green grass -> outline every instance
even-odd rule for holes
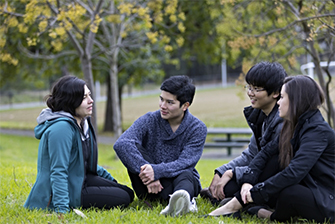
[[[135,198],[134,202],[127,208],[123,210],[118,209],[108,210],[82,210],[88,219],[82,218],[73,212],[63,215],[60,217],[55,214],[50,214],[41,210],[36,210],[32,211],[24,208],[23,205],[32,187],[36,177],[36,170],[37,150],[39,141],[31,137],[16,136],[0,134],[0,155],[1,153],[0,166],[1,173],[0,182],[0,223],[102,223],[224,223],[277,223],[252,217],[246,214],[242,214],[243,220],[241,221],[229,218],[199,218],[200,215],[206,214],[215,209],[209,202],[198,197],[197,202],[199,212],[187,214],[181,217],[170,217],[160,216],[159,213],[167,204],[152,203],[152,208],[142,201]],[[114,151],[110,145],[99,145],[99,164],[103,166],[121,183],[131,186],[126,170],[122,163],[116,157]],[[213,169],[229,161],[217,160],[202,160],[198,163],[197,168],[201,176],[201,182],[203,186],[209,186],[213,174]]]
[[[193,102],[190,108],[191,113],[203,121],[209,127],[248,127],[243,116],[243,107],[248,106],[250,103],[247,97],[242,98],[237,94],[241,93],[241,88],[235,87],[231,87],[229,88],[221,88],[201,90],[197,91]],[[151,95],[122,99],[122,110],[123,128],[126,129],[140,116],[149,111],[154,111],[158,109],[159,94],[155,94]],[[38,108],[15,109],[0,111],[0,127],[4,128],[33,129],[36,125],[36,119],[40,112],[45,107],[36,107]],[[105,102],[97,102],[97,115],[98,129],[102,131],[105,115]]]

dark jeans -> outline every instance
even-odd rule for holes
[[[280,171],[278,160],[278,155],[274,155],[276,156],[271,157],[269,161],[267,163],[264,170],[263,171],[260,175],[258,181],[258,182],[262,182],[266,180],[274,175]],[[240,192],[241,189],[236,182],[236,178],[234,178],[228,182],[224,188],[224,193],[226,197],[236,197],[237,199],[243,207],[247,206],[249,204],[244,204],[241,197]],[[272,208],[275,207],[276,203],[276,198],[274,195],[266,204]]]
[[[106,179],[92,174],[88,174],[85,180],[84,186],[81,193],[82,197],[82,208],[88,208],[92,207],[109,209],[117,207],[122,207],[120,208],[126,207],[133,201],[134,197],[134,192],[128,187]]]
[[[200,191],[201,187],[199,182],[194,176],[192,170],[186,170],[181,173],[175,177],[171,178],[163,178],[159,179],[162,186],[163,186],[163,190],[157,194],[148,193],[147,186],[143,184],[142,180],[139,177],[139,173],[133,173],[128,170],[129,177],[132,183],[132,186],[136,194],[139,199],[158,200],[164,201],[169,200],[169,195],[176,191],[181,189],[185,190],[190,194],[190,198],[197,197]],[[142,155],[144,159],[150,163],[153,163],[153,161],[147,153],[147,151],[141,145],[137,144],[136,146]]]
[[[290,186],[281,191],[279,194],[275,211],[271,216],[271,220],[276,220],[282,222],[291,221],[291,217],[301,217],[305,219],[312,220],[322,223],[326,221],[324,217],[319,210],[314,198],[312,191],[308,188],[299,184],[295,184],[297,185]]]

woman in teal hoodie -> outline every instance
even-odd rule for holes
[[[37,176],[36,181],[24,206],[30,209],[44,209],[62,213],[69,212],[71,209],[80,207],[85,208],[93,207],[110,209],[116,207],[126,207],[134,200],[134,194],[132,190],[126,186],[120,184],[113,178],[109,172],[97,164],[97,146],[95,133],[90,121],[90,116],[92,112],[93,99],[91,98],[90,91],[84,81],[74,76],[64,76],[57,81],[52,90],[52,94],[48,95],[47,104],[48,108],[43,110],[37,119],[38,124],[35,129],[35,137],[40,140],[38,152]]]

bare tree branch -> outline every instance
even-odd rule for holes
[[[41,59],[45,59],[50,60],[58,58],[65,56],[71,55],[75,55],[77,54],[76,51],[62,51],[61,53],[52,55],[42,55],[38,53],[33,53],[27,49],[19,42],[18,45],[18,49],[22,52],[28,57],[30,58]]]
[[[22,17],[25,15],[23,14],[11,12],[8,12],[7,8],[8,6],[7,0],[3,9],[3,13],[10,15],[12,15],[18,17]]]
[[[325,26],[333,33],[335,34],[335,28],[324,22],[319,18],[318,20]]]
[[[78,53],[79,57],[82,57],[84,53],[84,51],[81,46],[78,40],[77,39],[70,31],[66,30],[67,35],[68,33],[69,38],[73,44],[74,46],[74,47]]]
[[[59,13],[58,9],[53,7],[51,3],[48,1],[46,1],[47,4],[51,11],[56,15],[60,14]]]
[[[110,47],[112,45],[112,41],[111,43],[112,38],[110,33],[107,27],[105,20],[104,19],[101,23],[103,33],[105,37],[105,41],[106,39],[109,44]]]
[[[91,9],[95,8],[94,7],[94,6],[91,0],[88,0],[88,4]]]
[[[335,17],[335,14],[323,14],[325,15],[320,15],[316,16],[303,18],[299,20],[296,20],[284,27],[271,30],[267,32],[261,34],[255,35],[247,34],[247,35],[235,29],[236,32],[242,34],[246,36],[252,37],[256,37],[256,38],[264,36],[268,36],[272,34],[277,32],[281,32],[288,29],[289,28],[293,26],[298,23],[304,22],[315,19],[326,17]]]
[[[94,13],[92,9],[85,4],[80,0],[73,0],[80,5],[88,11],[90,15],[93,15]]]
[[[288,5],[288,6],[296,17],[298,18],[296,19],[300,19],[299,14],[300,14],[298,10],[295,8],[291,2],[287,0],[283,0],[283,3],[287,5]]]
[[[88,52],[92,52],[93,45],[95,37],[96,34],[94,32],[90,31],[88,35],[88,37],[86,46],[85,51],[86,51],[86,55],[89,56]],[[96,13],[97,14],[98,14],[103,4],[103,1],[105,0],[99,0],[99,1],[94,12],[91,16],[91,21],[94,21]]]
[[[96,57],[97,59],[103,62],[107,65],[109,66],[110,64],[110,60],[106,58],[102,57]],[[109,71],[108,70],[108,72],[109,72]]]

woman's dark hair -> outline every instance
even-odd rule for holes
[[[172,76],[166,80],[162,83],[160,89],[167,92],[171,93],[172,95],[176,95],[177,100],[180,101],[180,108],[185,102],[189,102],[190,106],[192,104],[195,93],[195,87],[192,83],[192,80],[187,76]]]
[[[76,116],[75,109],[80,106],[83,100],[84,95],[84,91],[85,81],[74,76],[68,75],[59,79],[53,86],[51,92],[46,101],[47,106],[54,112],[59,111],[64,111],[69,113],[74,116]]]
[[[273,93],[280,93],[282,85],[284,80],[287,75],[285,70],[282,65],[276,62],[260,62],[253,66],[247,73],[245,79],[248,84],[254,86],[265,88],[268,94],[268,96],[272,94]],[[279,96],[278,96],[277,100],[281,97]]]
[[[301,115],[307,111],[316,110],[321,106],[324,101],[324,96],[323,91],[319,85],[311,78],[307,76],[300,75],[296,76],[292,76],[288,77],[284,80],[285,90],[288,96],[289,102],[288,115],[288,119],[284,119],[283,127],[281,131],[279,143],[279,158],[280,164],[282,168],[286,167],[290,162],[293,156],[293,149],[291,144],[291,140],[293,136],[298,120]]]

